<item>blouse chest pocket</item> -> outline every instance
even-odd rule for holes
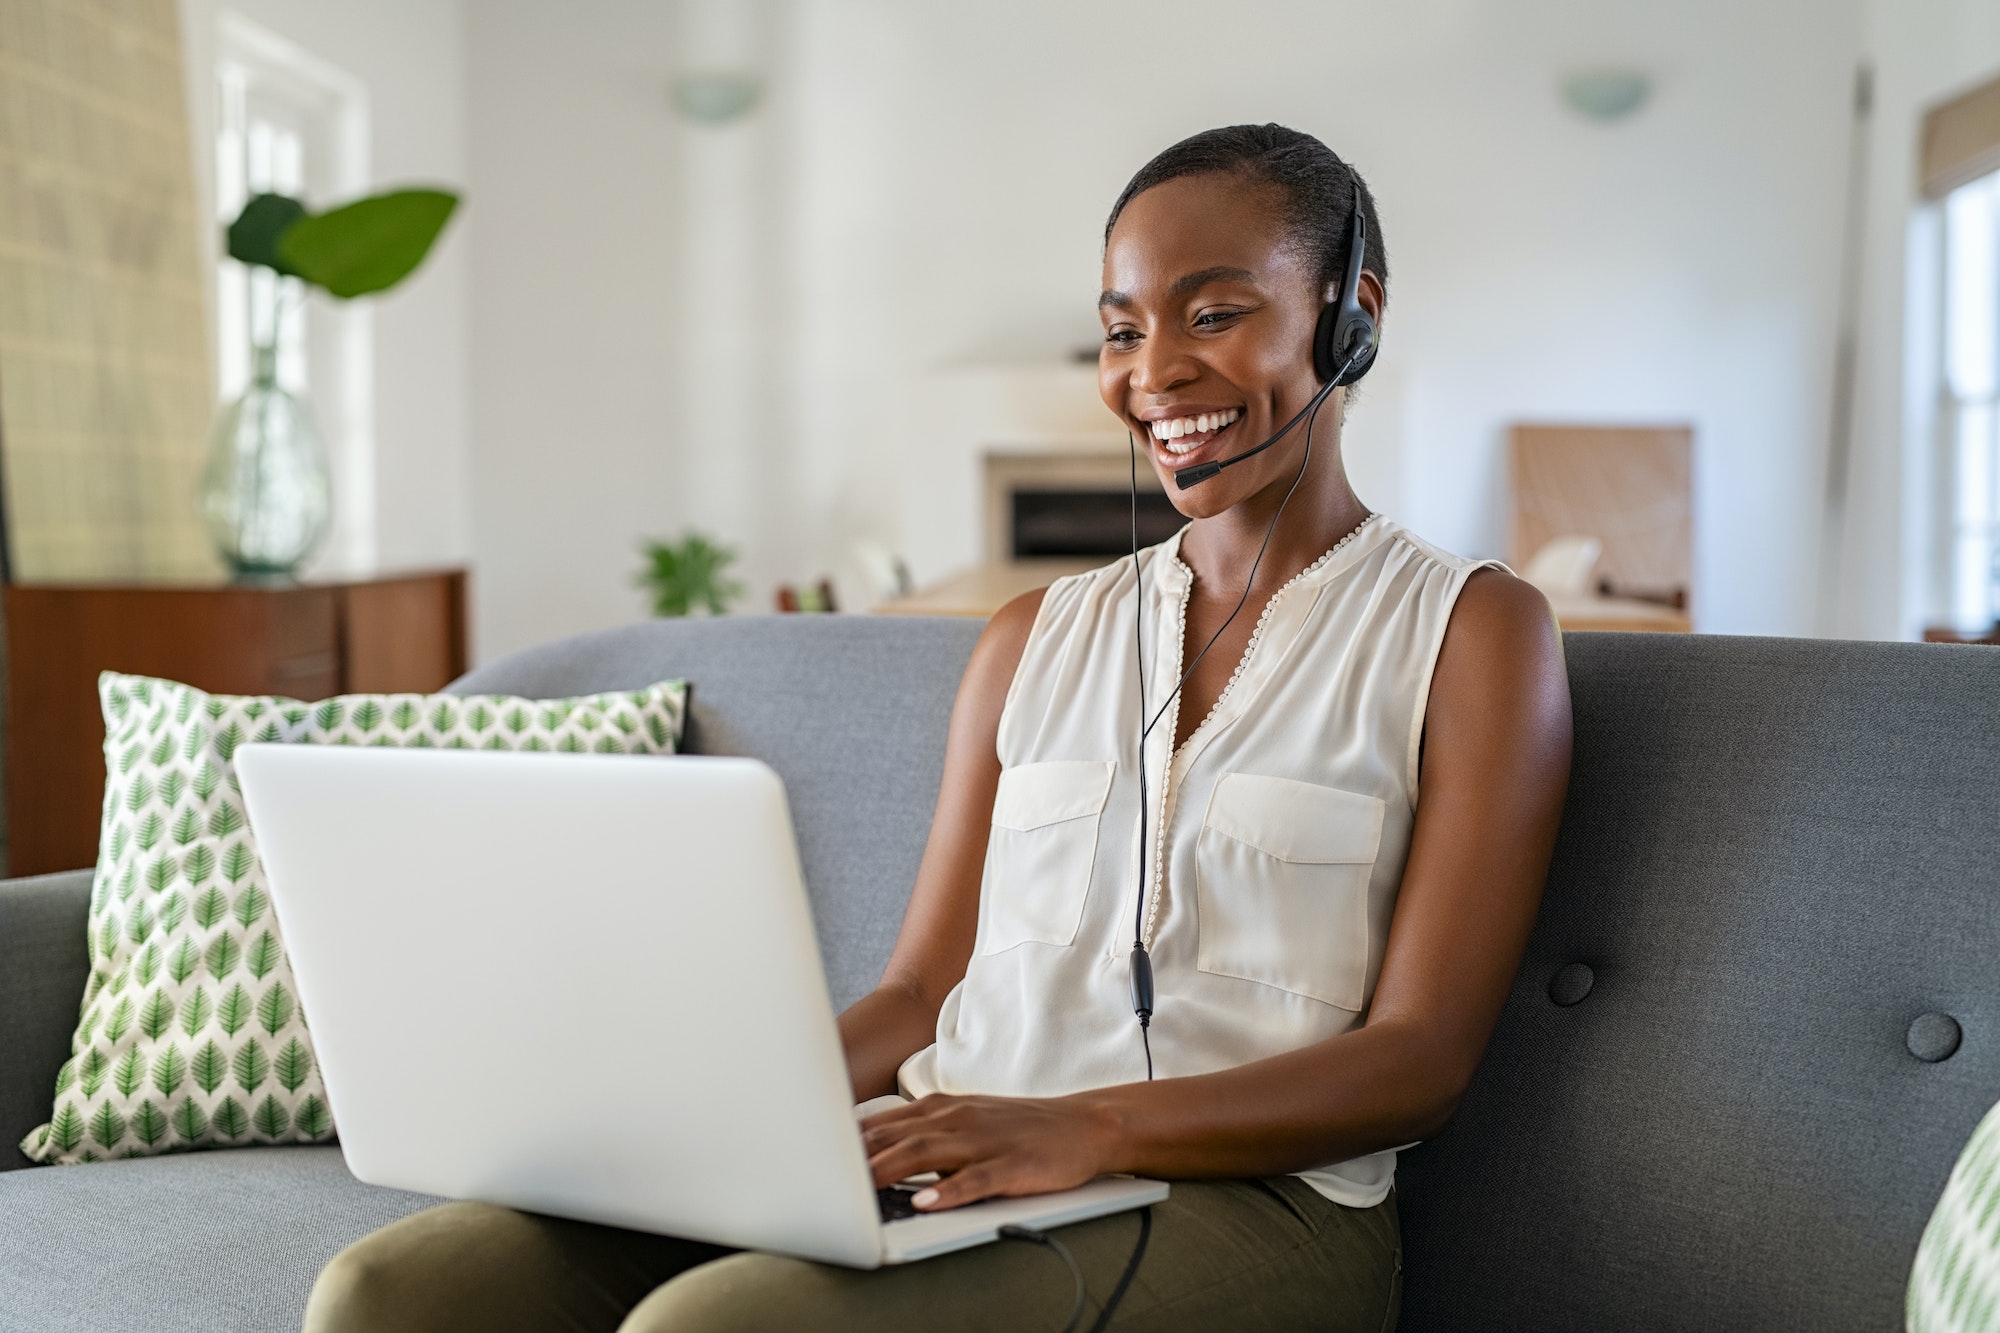
[[[1109,761],[1050,761],[1017,765],[1002,771],[995,799],[981,898],[978,953],[990,955],[1029,941],[1068,947],[1075,940],[1093,868],[1101,816],[1111,784],[1114,764]]]
[[[1369,884],[1382,833],[1386,804],[1374,796],[1282,778],[1231,772],[1214,789],[1197,848],[1198,965],[1201,971],[1259,982],[1356,1012],[1363,1007],[1370,960]]]

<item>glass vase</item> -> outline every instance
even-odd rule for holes
[[[238,580],[289,580],[325,535],[330,515],[331,477],[309,405],[278,383],[276,346],[255,346],[252,378],[242,395],[221,407],[210,436],[210,450],[202,487],[202,507],[211,538]]]

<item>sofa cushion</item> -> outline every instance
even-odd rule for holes
[[[1539,920],[1495,1036],[1452,1125],[1398,1163],[1405,1246],[1404,1333],[1490,1330],[1876,1330],[1900,1327],[1904,1288],[1922,1230],[1960,1148],[2000,1086],[2000,652],[1987,647],[1574,633],[1565,638],[1575,713],[1575,755],[1568,797]]]
[[[0,1269],[0,1333],[267,1333],[298,1328],[310,1286],[327,1260],[349,1242],[436,1201],[425,1196],[360,1184],[349,1175],[336,1147],[276,1147],[15,1171],[0,1175],[0,1236],[6,1237]]]
[[[86,870],[0,882],[0,1173],[27,1166],[28,1160],[16,1146],[30,1129],[46,1121],[57,1071],[70,1054],[70,1043],[89,970],[86,943],[91,872]]]

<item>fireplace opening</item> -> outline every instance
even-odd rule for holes
[[[1016,489],[1009,494],[1010,555],[1016,559],[1055,557],[1111,557],[1130,552],[1132,525],[1131,499],[1126,491],[1098,489]],[[1139,545],[1143,547],[1165,540],[1186,522],[1163,491],[1142,488],[1138,495],[1137,521]]]

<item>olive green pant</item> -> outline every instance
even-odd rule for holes
[[[485,1203],[451,1203],[410,1216],[358,1241],[333,1259],[312,1290],[305,1333],[512,1333],[517,1330],[616,1330],[633,1333],[739,1330],[1059,1330],[1073,1307],[1075,1283],[1058,1253],[1033,1244],[1006,1240],[915,1263],[864,1271],[529,1214]],[[1120,1330],[1389,1330],[1400,1303],[1400,1241],[1394,1196],[1372,1209],[1349,1209],[1328,1201],[1297,1179],[1282,1178],[1175,1183],[1169,1200],[1155,1206],[1147,1252],[1111,1323]],[[1081,1328],[1089,1328],[1127,1265],[1140,1229],[1139,1213],[1129,1212],[1053,1231],[1077,1260],[1089,1294]]]

